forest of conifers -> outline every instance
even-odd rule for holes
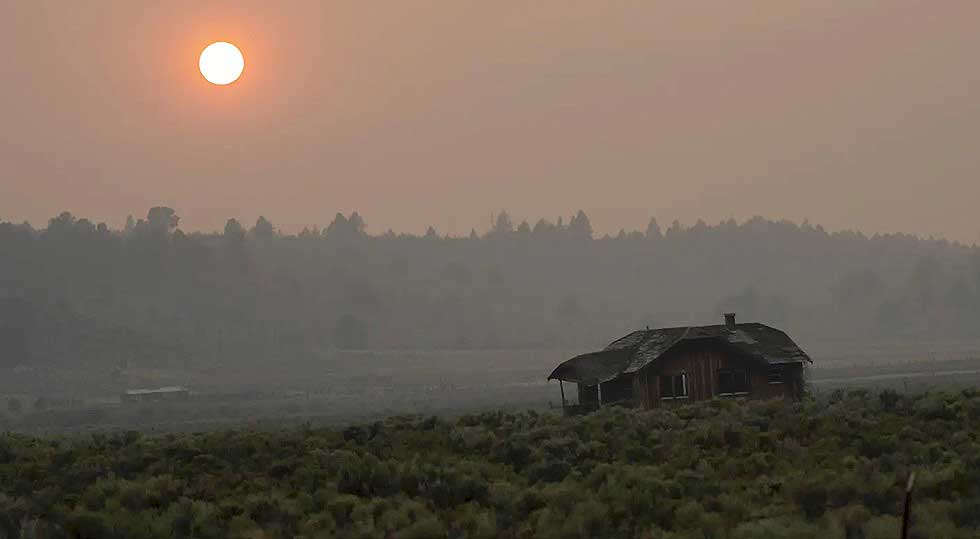
[[[653,219],[647,230],[598,237],[582,211],[565,222],[515,223],[503,212],[487,233],[447,238],[430,229],[424,236],[388,233],[369,235],[362,217],[337,215],[329,225],[294,235],[281,234],[264,217],[250,228],[231,218],[221,233],[182,232],[176,211],[158,206],[120,231],[64,212],[43,228],[0,222],[0,362],[8,366],[101,358],[122,362],[186,358],[281,357],[329,349],[438,349],[594,347],[638,327],[714,323],[723,311],[736,311],[741,321],[755,320],[780,327],[805,343],[808,338],[980,337],[980,250],[970,246],[900,234],[868,236],[850,231],[829,233],[819,226],[761,219],[660,228]]]

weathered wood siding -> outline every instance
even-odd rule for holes
[[[719,371],[729,369],[745,371],[748,376],[748,390],[746,395],[739,395],[734,397],[762,399],[789,396],[792,385],[788,383],[770,384],[768,380],[768,366],[760,361],[744,358],[721,346],[706,343],[702,345],[685,346],[673,351],[636,373],[633,380],[634,399],[638,406],[647,409],[661,406],[709,399],[719,394]],[[678,399],[662,399],[659,376],[664,375],[680,375],[687,374],[688,397]]]
[[[601,405],[616,403],[630,404],[631,405],[635,404],[634,398],[634,384],[632,375],[625,375],[602,383],[601,388],[597,385],[578,384],[579,403],[583,405],[598,405],[601,396]]]
[[[633,401],[634,396],[633,375],[624,375],[601,384],[601,399],[603,405],[614,403],[624,403]]]

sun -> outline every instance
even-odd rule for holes
[[[243,72],[244,66],[244,59],[240,50],[234,45],[227,42],[219,41],[211,44],[202,51],[199,62],[200,70],[205,79],[214,84],[225,85],[235,82]]]

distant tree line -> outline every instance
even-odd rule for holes
[[[953,243],[901,234],[867,236],[853,231],[829,233],[820,226],[762,219],[684,226],[676,221],[664,230],[652,218],[647,229],[597,237],[585,212],[566,219],[515,222],[506,211],[498,214],[489,232],[458,237],[442,235],[431,227],[422,236],[389,232],[369,236],[362,216],[337,214],[327,226],[308,228],[295,235],[283,234],[263,216],[251,227],[230,218],[221,233],[184,232],[175,209],[154,206],[142,220],[130,217],[122,231],[65,212],[51,219],[44,230],[26,224],[0,223],[0,364],[8,366],[90,360],[144,361],[232,359],[243,354],[274,358],[317,353],[325,349],[438,348],[580,348],[598,346],[637,327],[711,323],[726,311],[737,311],[739,319],[767,322],[804,338],[980,337],[980,249]]]

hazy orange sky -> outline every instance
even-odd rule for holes
[[[288,231],[329,222],[335,212],[358,210],[372,230],[464,232],[485,229],[490,212],[506,209],[517,219],[553,218],[583,208],[601,233],[644,227],[651,214],[664,223],[762,216],[819,222],[828,227],[938,235],[968,242],[980,242],[980,1],[826,0],[808,2],[667,0],[490,2],[462,0],[233,2],[104,0],[79,2],[33,0],[0,6],[0,219],[39,224],[64,209],[118,226],[129,213],[141,217],[152,204],[176,207],[184,229],[219,229],[229,216],[252,223],[260,213]],[[196,70],[199,51],[216,39],[236,43],[246,56],[245,75],[227,88],[209,85]]]

